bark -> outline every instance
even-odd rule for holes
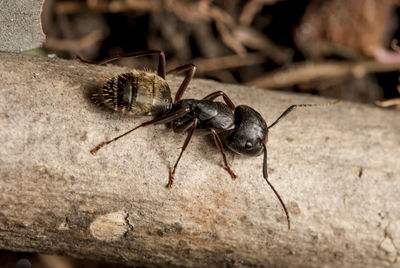
[[[199,267],[206,266],[272,266],[311,267],[332,266],[361,267],[390,266],[397,262],[400,243],[400,207],[397,202],[400,183],[400,116],[399,112],[351,103],[297,110],[269,131],[268,162],[269,177],[287,205],[292,221],[292,230],[287,230],[286,219],[278,201],[262,177],[262,156],[249,158],[227,153],[228,162],[239,177],[234,181],[222,167],[222,159],[209,136],[195,136],[182,157],[172,189],[166,189],[169,168],[174,164],[185,137],[174,133],[162,125],[143,128],[91,155],[88,151],[103,140],[111,138],[149,118],[135,118],[102,109],[91,102],[88,96],[107,78],[127,70],[120,67],[87,65],[74,61],[1,53],[0,58],[0,218],[0,248],[8,250],[63,254],[81,258],[101,259],[134,265],[158,266],[162,265]],[[260,112],[270,124],[285,108],[294,103],[325,103],[331,101],[312,96],[289,94],[195,79],[184,98],[199,98],[217,90],[225,91],[236,104],[248,104]],[[183,78],[169,76],[168,81],[174,93]]]
[[[0,51],[10,51],[17,52],[29,50],[40,47],[45,42],[45,37],[42,30],[41,19],[41,14],[43,1],[39,0],[28,0],[10,1],[4,0],[6,1],[0,1]]]

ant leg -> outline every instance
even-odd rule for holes
[[[182,148],[179,156],[175,163],[175,164],[171,173],[171,169],[170,171],[169,176],[169,180],[167,185],[165,186],[170,189],[173,183],[175,172],[178,164],[181,158],[184,151],[189,143],[195,129],[196,129],[198,122],[196,118],[193,122],[188,134],[186,138]]]
[[[182,96],[186,89],[188,85],[192,79],[196,71],[196,66],[192,64],[187,64],[189,65],[184,65],[176,68],[167,72],[167,74],[176,74],[181,72],[188,71],[175,96],[174,103],[175,104],[179,101],[181,100]]]
[[[337,104],[341,102],[341,100],[337,100],[335,101],[330,103],[324,104],[302,104],[292,105],[287,108],[270,126],[267,128],[269,129],[273,127],[275,125],[283,118],[296,108],[299,107],[307,107],[324,106],[328,106]]]
[[[235,109],[235,106],[228,96],[223,92],[222,91],[219,91],[212,93],[203,98],[204,99],[209,100],[213,100],[220,96],[222,96],[225,102],[232,111],[236,110]]]
[[[159,61],[158,65],[157,74],[164,79],[165,79],[166,73],[166,64],[165,55],[163,51],[155,50],[148,50],[144,51],[138,51],[126,53],[123,53],[106,59],[98,62],[92,61],[88,61],[84,60],[78,56],[77,57],[79,60],[85,63],[94,64],[98,64],[100,65],[108,63],[116,60],[120,60],[123,58],[129,57],[133,57],[149,55],[158,54]]]
[[[182,133],[188,131],[192,126],[193,121],[190,121],[186,122],[180,125],[177,125],[174,121],[172,124],[172,128],[175,133]]]
[[[288,230],[290,230],[290,218],[286,207],[278,192],[275,189],[268,179],[267,168],[267,151],[265,143],[261,141],[261,143],[264,148],[264,152],[263,169],[263,174],[264,178],[270,187],[271,188],[281,204],[282,207],[286,215],[288,224]]]
[[[223,145],[220,138],[219,137],[217,133],[214,129],[210,129],[211,133],[213,134],[214,140],[219,152],[220,152],[223,158],[224,163],[225,165],[224,169],[229,173],[232,179],[236,179],[237,177],[233,171],[231,170],[229,166],[224,152]]]
[[[97,152],[99,150],[106,145],[107,145],[123,137],[137,129],[141,127],[147,126],[153,124],[158,124],[167,123],[182,117],[191,111],[187,108],[185,109],[179,110],[174,112],[154,119],[149,121],[144,122],[130,130],[124,133],[123,134],[112,139],[101,143],[91,150],[90,149],[91,154],[95,155]]]

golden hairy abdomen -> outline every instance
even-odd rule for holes
[[[112,78],[105,82],[99,96],[100,101],[104,103],[107,107],[117,111],[134,115],[156,115],[165,112],[171,106],[171,93],[168,85],[165,80],[154,73],[133,70],[132,72],[121,74]]]

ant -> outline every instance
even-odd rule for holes
[[[126,57],[149,55],[158,55],[158,65],[157,74],[136,70],[113,77],[105,83],[99,94],[92,95],[96,101],[100,101],[106,106],[116,111],[124,112],[136,115],[156,115],[154,119],[144,122],[119,136],[99,144],[89,152],[94,155],[103,147],[125,136],[139,128],[155,124],[170,124],[174,132],[180,133],[187,132],[186,138],[172,170],[169,171],[169,180],[166,187],[171,188],[178,163],[189,143],[195,130],[202,130],[212,134],[216,146],[223,159],[224,168],[230,175],[233,180],[237,177],[228,164],[224,150],[224,145],[232,151],[239,154],[253,156],[264,154],[263,163],[263,176],[266,181],[280,202],[286,216],[289,230],[290,230],[290,217],[284,202],[268,179],[267,166],[267,150],[266,146],[268,131],[297,107],[323,106],[338,103],[338,101],[328,104],[302,104],[292,105],[285,110],[269,127],[260,114],[251,107],[244,105],[235,106],[228,96],[222,91],[213,92],[202,99],[181,99],[195,73],[197,66],[190,64],[178,67],[166,73],[166,62],[164,52],[156,50],[149,50],[122,54],[99,62],[91,62],[79,59],[86,63],[103,64]],[[170,89],[165,79],[166,74],[174,74],[183,72],[187,73],[176,94],[173,103],[172,101]],[[224,102],[215,101],[217,97],[222,97]]]

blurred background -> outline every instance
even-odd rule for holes
[[[198,66],[197,77],[213,79],[221,82],[247,84],[270,89],[310,93],[358,102],[383,104],[377,101],[399,97],[398,84],[398,66],[400,62],[400,54],[397,43],[399,35],[399,0],[323,0],[254,0],[248,1],[232,0],[74,0],[46,0],[42,14],[42,23],[47,39],[43,47],[46,53],[54,53],[61,58],[73,58],[77,55],[88,60],[101,60],[121,53],[149,49],[163,50],[166,54],[168,69],[192,62]],[[120,64],[134,68],[146,67],[150,69],[156,69],[156,58],[127,58]]]
[[[33,52],[41,54],[54,54],[62,58],[74,58],[78,56],[87,60],[101,60],[121,53],[152,49],[165,50],[168,70],[191,62],[199,66],[196,76],[227,83],[250,85],[273,90],[307,93],[374,105],[388,109],[400,109],[399,76],[400,48],[397,42],[400,36],[399,23],[400,0],[249,0],[100,0],[45,0],[42,12],[42,26],[47,39],[42,48]],[[116,267],[124,266],[95,261],[84,261],[63,257],[0,251],[0,267]],[[155,69],[158,61],[153,57],[125,58],[120,64],[133,68]]]

